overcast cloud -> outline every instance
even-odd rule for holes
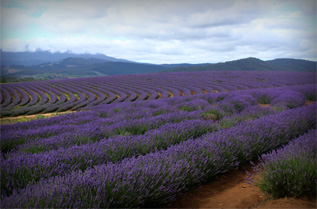
[[[264,60],[279,58],[296,58],[316,60],[316,0],[221,0],[102,0],[98,1],[63,0],[50,1],[40,0],[1,0],[1,48],[5,51],[33,51],[38,49],[63,52],[68,50],[78,53],[101,53],[111,56],[140,62],[163,63],[195,63],[218,62],[249,57],[257,57]]]

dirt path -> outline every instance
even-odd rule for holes
[[[0,118],[0,124],[2,125],[11,124],[23,121],[29,121],[38,119],[49,118],[65,114],[73,113],[77,111],[63,111],[65,112],[60,112],[46,113],[40,114],[42,113],[32,115],[28,115],[12,117],[8,117]]]
[[[167,208],[316,208],[316,197],[304,197],[299,199],[291,198],[285,198],[274,200],[270,199],[268,196],[264,195],[257,189],[244,182],[246,175],[245,171],[253,172],[250,164],[236,170],[229,172],[218,177],[210,182],[206,183],[198,188],[194,189],[193,191],[182,196],[179,199],[167,206]]]

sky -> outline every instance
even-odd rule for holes
[[[249,57],[255,57],[265,60],[280,58],[297,58],[317,61],[316,52],[316,0],[88,0],[1,0],[1,50],[6,51],[24,51],[47,50],[52,52],[97,53],[138,62],[145,62],[158,64],[167,63],[213,63],[239,59]]]

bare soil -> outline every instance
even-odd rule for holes
[[[270,104],[263,104],[259,103],[257,104],[261,107],[270,107]]]
[[[317,208],[316,197],[311,196],[307,196],[299,198],[290,198],[272,199],[260,192],[258,188],[250,186],[250,185],[244,181],[247,176],[245,171],[252,173],[252,169],[251,165],[245,165],[238,169],[222,175],[211,181],[206,183],[190,192],[180,197],[175,201],[167,206],[167,208],[268,208]]]
[[[0,118],[0,124],[2,125],[11,124],[19,122],[24,119],[28,121],[44,118],[49,118],[61,115],[76,112],[74,111],[65,111],[63,112],[57,112],[41,114],[28,115],[22,116],[10,117],[6,117]]]
[[[306,106],[308,106],[312,104],[313,103],[315,102],[313,101],[307,100],[305,103]]]

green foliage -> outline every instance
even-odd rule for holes
[[[21,138],[17,140],[11,140],[1,141],[1,151],[2,153],[6,153],[13,149],[17,146],[23,144],[25,144],[23,143],[27,140],[23,138]]]
[[[0,83],[7,83],[6,79],[3,77],[1,77]]]
[[[74,95],[78,101],[80,99],[77,93],[74,93]]]
[[[23,149],[23,152],[28,153],[34,154],[37,153],[44,152],[48,150],[47,147],[39,146],[34,146],[32,147],[31,147]]]
[[[182,106],[179,108],[180,110],[190,112],[195,111],[195,108],[193,107],[188,106],[184,105],[185,106]]]
[[[272,102],[272,98],[271,100],[267,95],[264,95],[256,101],[261,104],[270,104]]]
[[[229,128],[235,126],[237,123],[238,122],[232,119],[226,118],[224,119],[223,119],[219,122],[219,126],[222,128]]]
[[[37,120],[38,119],[42,119],[47,118],[43,115],[39,114],[35,116]]]
[[[274,107],[273,105],[273,110],[277,113],[279,113],[286,110],[287,109],[286,106],[279,105],[275,105]]]
[[[308,94],[306,96],[306,100],[312,101],[316,101],[317,99],[317,94],[313,93]]]
[[[165,109],[161,109],[153,113],[153,116],[158,116],[159,115],[168,113],[168,110]]]
[[[8,77],[2,76],[0,82],[1,83],[15,83],[22,82],[37,81],[41,81],[46,80],[48,79],[40,78],[35,78],[31,77],[21,78],[19,76],[15,77]]]
[[[103,118],[107,118],[108,117],[108,113],[106,112],[99,112],[99,117]]]
[[[263,170],[259,173],[260,175],[258,182],[256,184],[257,188],[258,186],[262,192],[269,194],[274,197],[281,197],[290,196],[297,197],[301,195],[306,191],[309,191],[316,194],[316,186],[313,182],[317,175],[316,170],[316,160],[308,160],[298,155],[293,158],[280,160],[266,165],[262,168]],[[293,170],[289,171],[290,167]]]
[[[148,131],[149,127],[146,126],[141,124],[136,124],[138,125],[134,125],[126,127],[122,129],[117,130],[115,134],[118,135],[126,136],[131,135],[139,135],[143,134]]]
[[[317,174],[316,135],[316,130],[312,129],[311,131],[297,138],[284,147],[261,156],[259,164],[253,168],[257,175],[249,174],[249,180],[251,184],[257,186],[261,191],[274,197],[283,197],[288,196],[293,197],[297,197],[308,193],[316,195]]]
[[[117,113],[121,110],[120,108],[117,108],[113,109],[114,112]]]
[[[215,121],[219,120],[223,118],[223,116],[219,111],[215,110],[208,110],[200,115],[206,120],[211,120]]]

